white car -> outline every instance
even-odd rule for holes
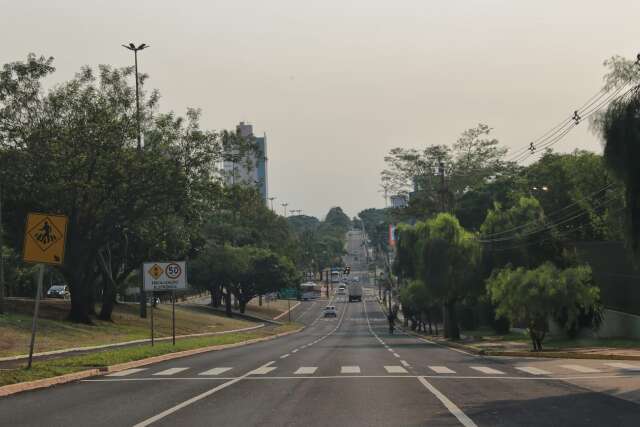
[[[337,317],[337,312],[335,306],[326,306],[324,309],[324,317]]]

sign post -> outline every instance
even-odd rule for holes
[[[155,291],[172,291],[172,331],[173,345],[175,345],[175,290],[184,289],[187,287],[186,274],[186,261],[174,261],[172,262],[150,262],[144,263],[142,268],[143,274],[143,290],[152,292],[152,299]],[[154,340],[153,305],[152,303],[151,314],[151,340],[153,346]]]
[[[32,363],[40,301],[42,294],[43,281],[45,264],[58,265],[62,265],[64,260],[64,253],[68,220],[67,216],[49,214],[35,213],[29,213],[27,217],[23,247],[23,259],[25,262],[38,264],[38,275],[33,317],[27,369],[31,369]]]
[[[150,320],[151,330],[151,345],[154,346],[154,305],[153,303],[155,296],[152,290],[151,294],[152,302],[150,310],[151,312]],[[145,306],[147,302],[148,301],[144,301]],[[143,296],[141,292],[141,297]]]

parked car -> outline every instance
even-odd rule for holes
[[[45,297],[52,298],[69,299],[70,297],[70,293],[67,285],[52,285],[48,290]]]
[[[324,317],[337,317],[337,312],[335,306],[326,306],[324,309]]]

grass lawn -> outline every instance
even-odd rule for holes
[[[260,317],[267,318],[271,319],[281,314],[287,310],[289,306],[287,300],[275,300],[267,302],[264,298],[262,307],[258,305],[258,298],[253,298],[247,305],[246,310],[247,314],[254,315]],[[298,302],[296,301],[290,301],[291,308]]]
[[[138,314],[139,306],[131,304],[118,304],[113,312],[113,322],[95,320],[93,325],[76,324],[65,320],[69,307],[69,302],[60,300],[43,300],[41,304],[36,341],[35,352],[40,352],[74,347],[98,345],[149,338],[149,318],[141,319]],[[33,301],[7,299],[7,313],[0,316],[0,357],[28,353],[33,307]],[[204,310],[176,305],[176,335],[210,332],[216,332],[250,327],[257,324],[237,319],[232,319]],[[154,311],[155,332],[157,337],[171,336],[171,304],[160,304]]]
[[[99,368],[165,354],[208,346],[230,344],[298,329],[301,325],[292,323],[276,327],[241,333],[232,333],[216,336],[179,339],[174,347],[170,342],[161,342],[152,347],[148,345],[107,350],[85,355],[66,357],[57,359],[41,361],[35,361],[31,370],[27,370],[23,368],[0,370],[0,386],[51,377],[93,368]]]

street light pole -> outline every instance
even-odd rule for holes
[[[140,105],[139,100],[139,84],[138,67],[137,52],[150,47],[143,43],[137,46],[133,43],[129,43],[128,45],[121,45],[127,49],[134,52],[135,76],[136,102],[136,115],[137,137],[137,149],[140,154],[142,150],[141,135]],[[140,318],[147,318],[146,302],[146,293],[142,284],[143,273],[141,270],[140,279]]]
[[[129,45],[121,45],[129,50],[134,52],[135,74],[136,100],[136,110],[137,132],[137,148],[140,152],[142,148],[141,139],[140,109],[139,100],[139,87],[138,64],[137,55],[138,51],[144,50],[150,46],[143,43],[136,47],[134,43],[129,43]]]
[[[270,205],[272,212],[274,212],[274,210],[273,201],[277,198],[275,197],[269,197]]]
[[[287,209],[288,203],[283,203],[281,204],[283,207],[284,213],[284,217],[287,217]]]

